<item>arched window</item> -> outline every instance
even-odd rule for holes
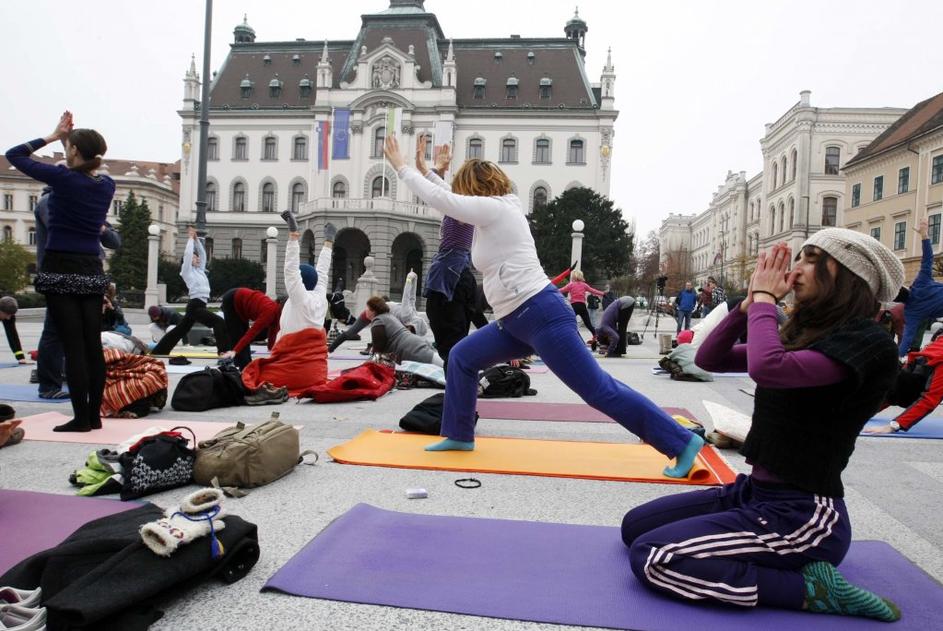
[[[297,182],[292,186],[291,193],[291,208],[292,212],[297,213],[300,209],[301,204],[305,201],[305,186],[301,182]]]
[[[275,212],[275,186],[270,182],[266,182],[262,188],[262,206],[261,210],[264,212]]]
[[[234,139],[233,152],[233,160],[248,160],[248,143],[247,138],[243,136],[239,136]]]
[[[383,158],[383,147],[385,139],[385,127],[379,127],[374,130],[373,158]]]
[[[371,198],[375,198],[389,196],[390,188],[388,179],[382,176],[378,176],[372,181],[371,190]]]
[[[570,164],[585,164],[584,144],[583,140],[578,139],[570,140],[567,163]]]
[[[433,154],[433,138],[431,134],[425,133],[423,135],[426,141],[425,156],[424,156],[427,161],[432,160]]]
[[[207,141],[207,160],[214,160],[214,161],[219,159],[219,143],[218,138],[214,136],[215,137],[209,137]]]
[[[830,175],[839,175],[840,159],[840,148],[836,146],[831,146],[826,148],[825,161],[825,174]]]
[[[292,160],[307,160],[307,138],[303,136],[295,136],[293,143],[293,149]]]
[[[475,158],[479,159],[483,159],[483,140],[479,138],[473,138],[468,141],[467,159],[471,159]]]
[[[789,203],[789,226],[791,229],[794,225],[795,217],[795,202],[793,198],[790,198]]]
[[[779,232],[782,232],[784,230],[785,214],[785,208],[784,204],[780,201],[779,208]]]
[[[535,142],[534,163],[541,164],[551,164],[551,151],[550,140],[546,138],[538,138]]]
[[[242,238],[233,238],[231,245],[231,258],[236,259],[242,259]]]
[[[217,188],[215,182],[207,182],[205,191],[206,203],[206,211],[214,211],[218,210],[217,199]]]
[[[232,194],[232,202],[231,206],[233,211],[240,212],[244,212],[246,207],[245,204],[245,184],[241,182],[237,182],[233,185]]]
[[[264,138],[263,160],[277,160],[277,139],[273,136],[268,136]]]
[[[334,182],[332,189],[332,197],[336,199],[342,199],[347,197],[347,187],[345,182],[339,180],[339,181]]]
[[[546,188],[542,187],[538,187],[534,189],[533,196],[533,209],[536,210],[539,208],[546,206],[548,194]]]
[[[822,226],[836,226],[837,214],[838,198],[833,196],[823,197],[822,204]]]
[[[791,161],[792,167],[791,176],[791,180],[795,181],[797,173],[797,150],[793,148],[791,155]]]
[[[512,138],[506,138],[501,141],[501,162],[517,162],[517,141]]]
[[[773,161],[772,166],[771,190],[775,190],[778,185],[778,163],[775,161]]]
[[[770,205],[770,221],[769,236],[775,235],[776,214],[776,210],[775,205]]]
[[[516,99],[518,95],[519,84],[519,80],[514,77],[509,77],[506,83],[506,99]]]

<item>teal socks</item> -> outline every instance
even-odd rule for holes
[[[439,442],[425,447],[425,451],[473,451],[475,445],[474,441],[466,442],[446,438]]]
[[[866,617],[888,622],[898,621],[901,616],[899,609],[894,603],[879,596],[849,583],[832,564],[822,561],[807,564],[802,570],[805,583],[805,609],[811,612]]]
[[[704,444],[704,440],[696,434],[691,433],[691,438],[683,451],[677,456],[675,465],[664,469],[663,474],[668,477],[677,478],[683,478],[687,477],[694,464],[696,457]]]

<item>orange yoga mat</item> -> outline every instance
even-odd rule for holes
[[[24,440],[111,445],[119,444],[129,438],[150,428],[155,427],[166,430],[179,426],[191,428],[199,441],[208,440],[227,427],[231,427],[234,423],[158,419],[154,418],[134,419],[102,419],[102,429],[88,432],[54,432],[53,427],[67,422],[70,417],[57,412],[50,412],[20,418],[23,422],[21,426],[25,431]],[[190,433],[184,432],[188,437]]]
[[[689,478],[679,479],[665,477],[661,472],[670,460],[648,445],[487,437],[476,437],[476,450],[469,452],[425,452],[424,447],[442,439],[437,436],[367,430],[351,440],[327,450],[334,460],[341,463],[402,468],[492,473],[694,485],[718,485],[732,482],[737,474],[711,445],[704,447]]]

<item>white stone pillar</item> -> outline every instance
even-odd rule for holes
[[[277,228],[271,226],[266,229],[266,294],[269,298],[276,298],[277,262],[277,251],[278,239],[277,241],[278,232]]]
[[[147,270],[147,284],[145,294],[145,301],[144,308],[147,309],[151,306],[159,305],[158,274],[158,262],[160,238],[160,227],[152,223],[148,228],[148,247]]]
[[[355,308],[354,313],[358,315],[363,311],[369,298],[377,293],[379,281],[374,272],[375,259],[371,256],[367,256],[364,260],[365,273],[358,278],[354,292],[355,300]]]
[[[584,236],[582,232],[585,226],[583,220],[577,219],[572,224],[573,231],[571,234],[572,241],[570,262],[577,261],[576,270],[581,270],[582,264],[582,244]]]

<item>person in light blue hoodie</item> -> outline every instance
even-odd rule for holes
[[[179,325],[164,335],[151,352],[152,355],[167,355],[190,330],[195,322],[199,322],[213,330],[218,352],[222,354],[231,349],[224,319],[206,309],[210,294],[210,286],[206,271],[206,251],[194,228],[190,227],[187,232],[189,237],[185,250],[180,274],[188,287],[189,299],[184,316]]]

